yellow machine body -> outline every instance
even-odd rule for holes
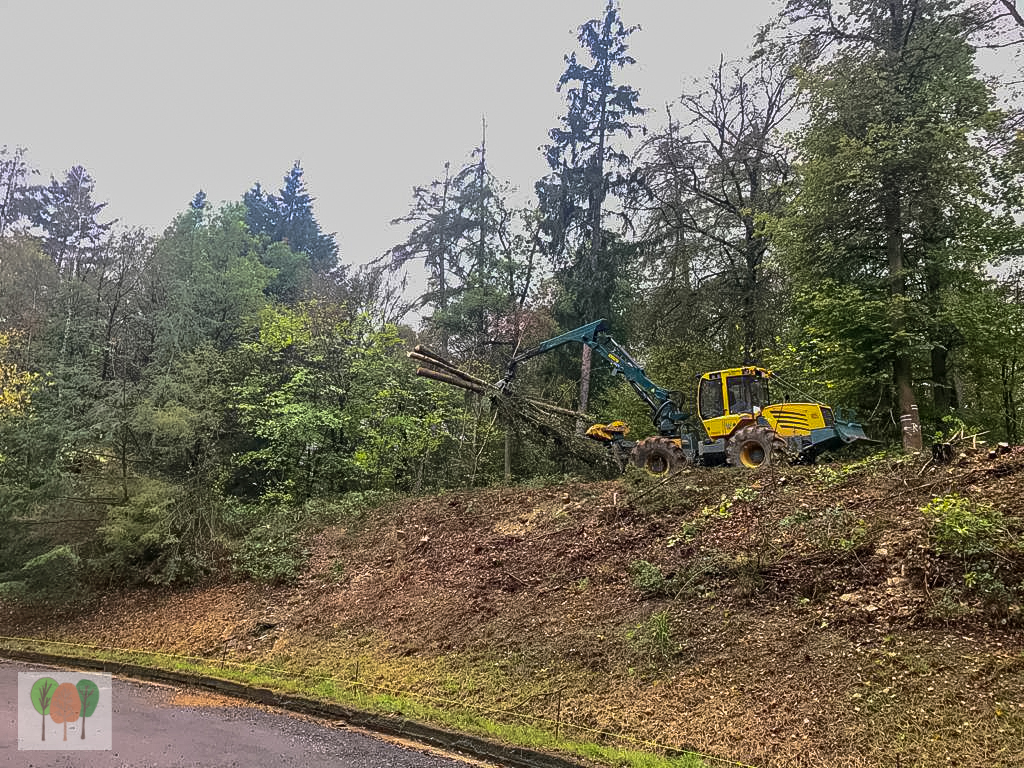
[[[834,421],[831,409],[816,403],[770,403],[768,384],[772,373],[766,369],[755,367],[740,367],[705,373],[701,376],[698,387],[697,407],[699,416],[709,437],[714,440],[730,436],[739,428],[763,418],[775,434],[783,438],[809,434],[813,430],[832,426]]]

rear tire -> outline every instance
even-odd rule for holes
[[[687,465],[688,459],[680,446],[672,438],[660,437],[649,437],[637,443],[631,454],[631,460],[634,466],[643,469],[653,476],[660,476],[667,474]]]
[[[768,427],[752,424],[740,429],[730,438],[726,447],[727,463],[732,466],[754,469],[769,465],[783,463],[787,460],[787,443]]]

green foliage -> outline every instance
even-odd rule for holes
[[[998,609],[1003,608],[1012,600],[1016,590],[1011,589],[1003,580],[998,572],[998,568],[988,563],[979,563],[964,573],[964,587],[970,592],[981,597],[986,606]]]
[[[82,563],[80,558],[68,545],[58,545],[29,560],[16,573],[7,575],[15,577],[0,584],[0,594],[12,600],[31,603],[59,604],[73,602],[84,594],[84,585],[82,581]]]
[[[6,600],[13,603],[26,602],[31,602],[32,596],[25,581],[0,581],[0,600]],[[5,577],[10,576],[10,574],[6,574]]]
[[[667,609],[652,613],[650,617],[627,632],[626,637],[634,649],[638,653],[650,664],[663,663],[669,661],[676,654],[678,647],[672,638],[671,617]]]
[[[807,542],[820,551],[841,554],[853,552],[866,542],[869,532],[865,520],[841,504],[837,504],[823,508],[807,508],[784,517],[778,524],[781,529],[799,532]]]
[[[590,20],[580,26],[576,37],[583,55],[567,55],[565,69],[558,82],[558,91],[565,91],[567,108],[557,127],[548,132],[551,142],[543,148],[551,173],[536,184],[545,249],[556,258],[556,277],[562,288],[564,302],[557,313],[569,328],[601,317],[612,318],[623,269],[635,256],[635,247],[603,228],[606,198],[625,194],[636,182],[630,171],[631,157],[622,146],[640,126],[636,123],[646,110],[639,103],[639,91],[618,81],[618,72],[636,62],[628,52],[630,35],[638,28],[624,25],[617,4],[609,2],[602,17]]]
[[[966,606],[957,606],[957,596],[973,597],[980,601],[990,614],[1006,623],[1009,617],[1009,605],[1018,599],[1022,587],[1017,576],[1017,586],[1006,583],[1012,572],[1005,569],[1007,560],[1000,551],[1019,549],[1019,539],[1011,533],[1006,520],[1000,511],[990,505],[955,494],[933,498],[922,510],[929,523],[932,543],[937,553],[957,557],[963,569],[962,586],[954,585],[946,589],[945,613],[953,616],[958,610],[962,613],[968,610]]]
[[[671,354],[675,363],[696,373],[760,361],[776,346],[775,337],[784,325],[784,279],[770,249],[771,238],[763,222],[781,213],[790,194],[792,144],[781,139],[779,128],[789,120],[797,103],[792,51],[779,47],[740,62],[722,62],[712,69],[707,80],[684,92],[680,98],[681,118],[673,114],[664,129],[654,131],[641,147],[639,155],[644,183],[635,193],[631,208],[638,214],[644,246],[640,251],[641,268],[631,282],[637,299],[633,315],[634,336]]]
[[[283,302],[294,303],[300,299],[311,283],[313,275],[308,256],[291,251],[287,243],[275,242],[270,245],[260,257],[261,262],[276,272],[267,286],[266,290],[268,294]]]
[[[278,195],[264,194],[258,182],[244,197],[245,220],[250,232],[255,236],[268,239],[272,244],[286,243],[302,259],[297,263],[292,261],[284,270],[289,276],[273,287],[274,294],[286,298],[289,289],[294,287],[293,272],[311,269],[324,274],[337,267],[338,247],[335,234],[324,234],[312,211],[313,197],[306,191],[301,164],[297,160],[290,171],[284,178],[284,184]]]
[[[646,596],[650,597],[663,596],[668,593],[669,585],[668,581],[658,566],[642,559],[630,563],[629,570],[632,586]]]
[[[245,226],[243,205],[225,205],[210,218],[193,210],[179,215],[155,246],[155,258],[160,262],[159,289],[163,300],[153,309],[151,320],[155,341],[154,353],[157,361],[165,365],[182,353],[192,351],[205,341],[223,349],[238,343],[247,335],[247,328],[266,302],[265,291],[276,273],[260,261],[259,244]]]
[[[346,574],[346,562],[339,558],[333,561],[329,570],[330,576],[332,581],[338,584],[344,583],[347,579]]]
[[[232,570],[237,574],[259,581],[277,584],[293,581],[307,562],[309,552],[304,548],[301,538],[301,531],[307,521],[299,508],[286,496],[270,494],[257,504],[235,504],[230,510],[228,518],[229,524],[240,540],[231,553]]]
[[[993,553],[1006,535],[1006,527],[1001,513],[989,505],[976,502],[956,494],[933,498],[922,510],[931,525],[931,537],[937,551],[957,556],[967,560],[979,556]]]
[[[343,525],[356,523],[364,519],[371,512],[382,507],[399,498],[398,494],[388,488],[363,491],[352,491],[335,498],[319,498],[307,500],[304,505],[304,512],[308,519],[313,520],[319,525]]]
[[[772,233],[795,287],[794,322],[783,353],[772,364],[804,382],[812,393],[827,401],[849,403],[868,412],[906,411],[918,401],[926,425],[960,406],[951,373],[972,356],[972,340],[1002,312],[982,314],[992,295],[986,265],[1020,228],[996,212],[986,168],[990,165],[979,137],[1003,131],[991,86],[977,75],[969,25],[949,4],[926,2],[877,14],[870,3],[850,8],[843,16],[809,13],[811,35],[835,44],[802,72],[801,83],[811,116],[800,137],[803,160],[792,205]],[[793,0],[788,9],[793,20],[815,3]]]
[[[296,532],[269,525],[253,529],[244,539],[232,555],[232,564],[235,572],[258,581],[278,584],[293,581],[307,562],[308,554],[303,548]]]
[[[170,508],[174,505],[178,489],[161,482],[150,483],[127,504],[113,509],[100,529],[103,545],[103,554],[94,561],[93,566],[97,573],[105,574],[112,582],[126,581],[130,584],[138,580],[161,579],[163,559],[168,548],[177,543],[169,529]]]
[[[240,425],[255,438],[255,447],[237,456],[238,466],[249,469],[247,480],[260,491],[277,490],[302,500],[327,492],[392,488],[407,489],[423,481],[428,460],[448,440],[443,420],[452,396],[418,378],[402,353],[404,344],[393,325],[378,329],[367,316],[349,318],[344,308],[310,301],[294,308],[268,308],[260,316],[260,338],[243,346],[238,362],[240,383],[233,389]]]

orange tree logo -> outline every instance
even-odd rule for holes
[[[111,687],[109,675],[94,675],[54,674],[44,676],[19,673],[19,749],[111,749]],[[47,737],[48,720],[61,728]],[[77,731],[77,739],[68,740],[69,726]],[[87,730],[85,721],[93,717],[96,725]],[[35,728],[29,729],[27,720],[32,719],[38,717]],[[32,709],[24,706],[26,698]]]

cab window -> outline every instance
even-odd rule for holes
[[[767,387],[758,376],[745,375],[727,377],[727,385],[729,408],[730,414],[754,413],[754,408],[761,409],[767,402]]]
[[[705,420],[724,416],[725,412],[722,390],[720,380],[701,379],[699,390],[699,401],[700,417]]]

